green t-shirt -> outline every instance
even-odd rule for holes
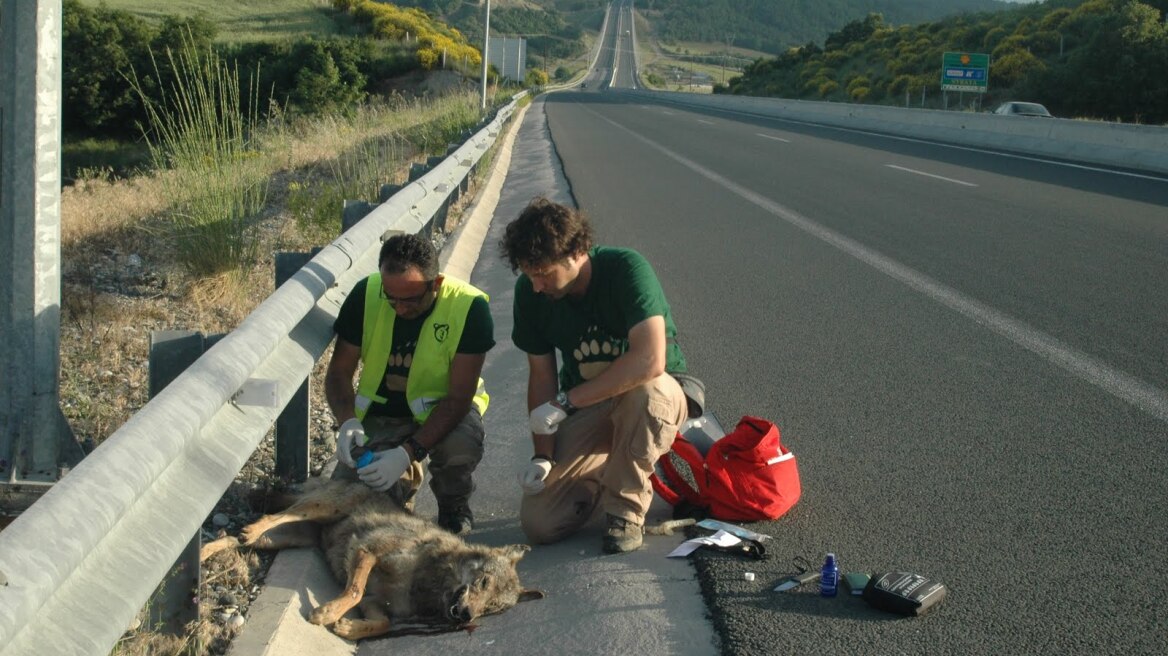
[[[686,372],[685,359],[676,342],[676,327],[659,281],[650,263],[639,253],[630,249],[598,246],[590,250],[592,273],[586,293],[580,299],[568,296],[558,301],[534,292],[530,279],[521,273],[515,284],[513,342],[518,348],[532,355],[544,355],[558,348],[561,361],[559,383],[562,389],[567,390],[600,374],[610,363],[627,350],[629,329],[647,318],[660,315],[664,318],[667,343],[667,372],[674,373]]]
[[[413,320],[405,320],[397,316],[394,321],[393,338],[387,368],[377,394],[388,399],[384,404],[374,403],[367,414],[397,417],[412,417],[405,395],[406,385],[414,353],[421,330],[432,310],[433,306],[429,312]],[[496,343],[493,337],[494,326],[487,299],[482,297],[475,297],[472,302],[467,314],[465,326],[457,349],[457,353],[480,354],[488,352]],[[358,347],[362,344],[364,314],[367,279],[363,279],[354,288],[341,306],[333,329],[340,338]]]

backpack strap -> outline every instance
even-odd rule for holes
[[[675,467],[668,453],[663,455],[657,463],[668,482],[660,480],[656,472],[650,477],[653,488],[668,504],[676,506],[682,499],[697,507],[707,508],[709,504],[704,499],[706,484],[706,472],[704,459],[698,450],[678,432],[673,443],[671,451],[687,463],[699,489],[694,489]]]

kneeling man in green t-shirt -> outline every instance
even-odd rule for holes
[[[653,493],[649,478],[659,457],[670,449],[678,428],[688,415],[686,397],[672,374],[686,371],[685,359],[675,340],[676,330],[666,298],[652,267],[642,255],[630,249],[595,246],[589,221],[578,210],[538,197],[507,226],[501,244],[503,256],[520,275],[515,284],[513,343],[528,354],[529,372],[527,399],[535,455],[519,475],[524,494],[520,514],[522,529],[533,543],[550,543],[563,539],[587,523],[598,503],[606,515],[603,551],[618,554],[641,547],[643,524]]]

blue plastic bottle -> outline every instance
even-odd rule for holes
[[[356,468],[359,469],[365,467],[374,460],[374,452],[366,450],[355,460]]]
[[[839,573],[839,568],[834,553],[827,553],[825,561],[821,571],[820,584],[820,592],[822,597],[835,597],[838,591]]]
[[[368,437],[359,437],[351,447],[350,455],[354,462],[356,470],[362,468],[370,464],[375,458],[374,452],[365,445],[369,442]]]

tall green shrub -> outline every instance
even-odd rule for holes
[[[230,68],[209,48],[201,50],[188,41],[180,51],[166,50],[164,63],[174,82],[170,87],[161,89],[158,101],[146,95],[136,74],[131,78],[147,111],[149,122],[143,131],[157,169],[162,171],[168,194],[176,201],[171,214],[171,236],[175,240],[177,257],[197,275],[210,275],[242,269],[256,260],[258,237],[254,219],[266,202],[269,177],[253,144],[259,125],[257,90],[253,83],[243,96],[237,68]],[[163,77],[156,60],[152,68],[159,79]]]

